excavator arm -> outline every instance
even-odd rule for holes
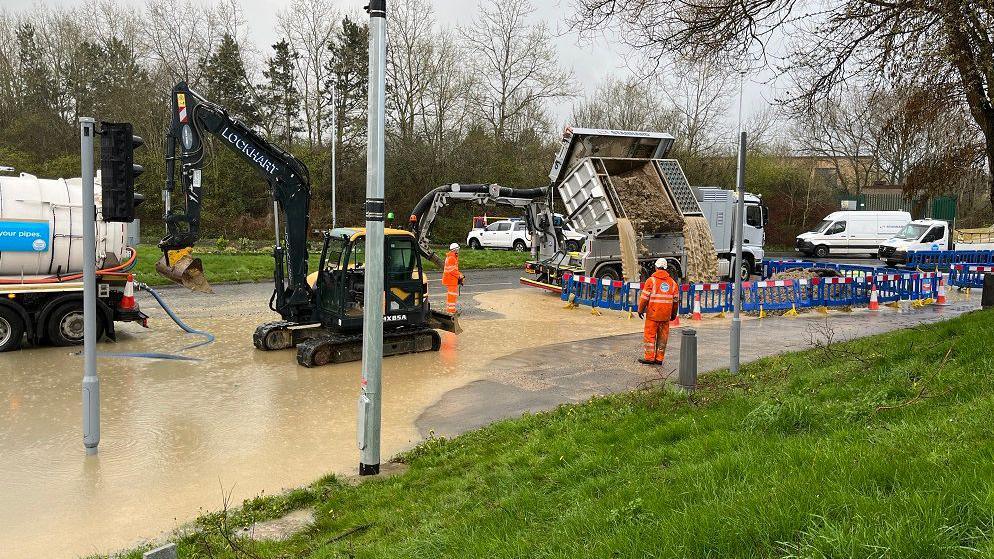
[[[218,138],[219,144],[233,151],[267,181],[273,200],[275,243],[273,255],[275,288],[270,306],[286,320],[308,320],[311,312],[312,293],[307,283],[307,234],[309,225],[310,179],[307,167],[290,153],[264,139],[246,125],[230,116],[224,108],[207,100],[181,81],[172,90],[172,117],[165,144],[166,178],[162,194],[164,203],[167,234],[158,244],[164,255],[156,269],[170,279],[197,290],[210,291],[203,278],[201,262],[190,257],[190,251],[200,237],[200,223],[202,204],[202,169],[206,161],[204,135],[210,134]],[[177,174],[185,203],[183,210],[172,207]],[[281,221],[284,225],[285,238],[281,236]]]
[[[416,238],[421,255],[442,268],[442,260],[430,247],[431,228],[440,210],[453,201],[476,203],[483,205],[499,205],[520,208],[525,210],[528,227],[532,237],[532,256],[544,258],[554,255],[562,244],[562,240],[554,224],[554,217],[552,212],[551,189],[547,187],[540,188],[520,189],[505,187],[495,184],[450,184],[437,187],[424,196],[415,207],[410,218],[410,227]]]

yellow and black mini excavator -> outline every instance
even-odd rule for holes
[[[275,288],[268,304],[283,320],[258,325],[253,336],[255,347],[267,351],[297,347],[297,362],[306,367],[360,360],[362,339],[365,233],[363,228],[340,228],[325,232],[318,270],[308,276],[307,234],[309,229],[310,181],[307,166],[288,152],[264,139],[243,123],[229,116],[224,108],[209,101],[181,82],[172,89],[172,122],[165,138],[166,178],[163,194],[167,234],[158,245],[164,254],[155,268],[166,277],[196,291],[211,292],[200,260],[192,257],[192,248],[199,239],[202,198],[201,171],[205,163],[204,133],[215,135],[221,145],[235,152],[267,180],[273,197],[275,242],[273,251]],[[457,317],[430,308],[420,249],[412,232],[389,229],[385,231],[384,324],[384,356],[439,350],[441,329],[458,333]],[[178,173],[185,204],[182,211],[170,205]]]

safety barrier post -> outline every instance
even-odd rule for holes
[[[692,393],[696,388],[698,367],[697,360],[697,343],[696,330],[690,328],[681,331],[680,359],[679,376],[678,382],[681,389]]]

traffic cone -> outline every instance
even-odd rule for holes
[[[675,327],[679,327],[681,326],[680,321],[680,316],[678,313],[675,318],[671,321],[670,322],[670,326],[671,328]]]
[[[947,306],[948,304],[945,287],[945,278],[942,276],[940,276],[939,281],[937,299],[935,303],[938,306]]]
[[[122,298],[119,305],[120,310],[125,311],[134,311],[137,307],[134,295],[134,284],[133,275],[129,274],[127,280]]]
[[[872,311],[875,311],[880,309],[878,292],[877,287],[874,282],[871,286],[870,299],[868,309]]]
[[[695,295],[693,310],[692,319],[697,321],[702,320],[701,306],[700,297],[699,293]]]

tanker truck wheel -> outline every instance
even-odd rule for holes
[[[0,305],[0,352],[17,350],[20,346],[24,331],[24,325],[20,316],[12,309],[8,307]]]
[[[82,301],[77,302],[69,302],[62,305],[48,316],[46,330],[48,342],[52,345],[62,347],[83,344],[84,335],[83,306]],[[97,323],[97,341],[102,338],[104,331],[103,321],[98,318]]]

